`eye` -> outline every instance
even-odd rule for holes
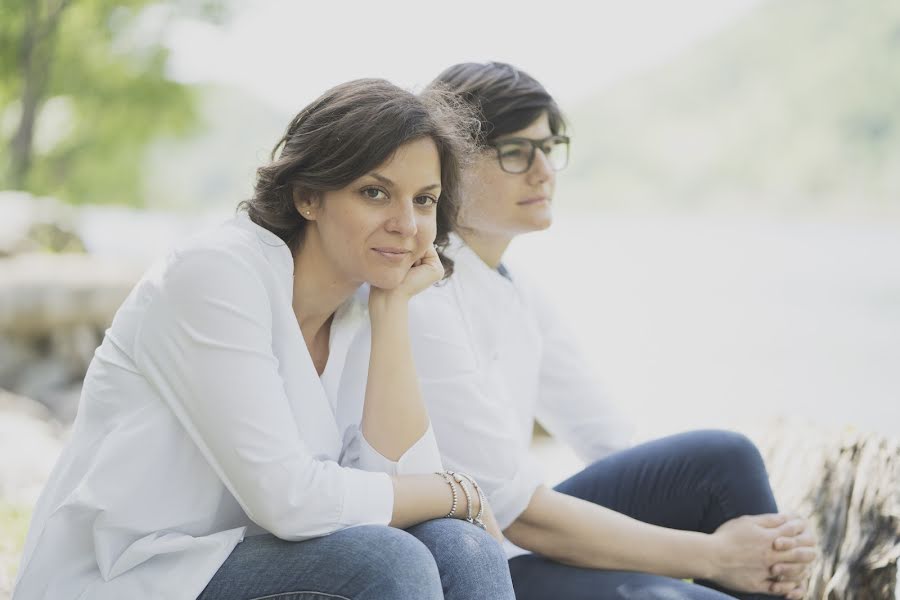
[[[362,195],[369,199],[376,200],[388,197],[387,196],[385,191],[379,188],[375,187],[366,187],[361,190]]]
[[[435,197],[428,195],[422,195],[415,198],[414,201],[417,205],[424,206],[432,206],[436,205],[438,201]]]
[[[509,147],[505,147],[501,148],[501,156],[505,158],[517,158],[523,156],[525,152],[523,148],[516,146]]]

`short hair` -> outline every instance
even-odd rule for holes
[[[523,71],[507,63],[488,62],[484,63],[460,63],[447,68],[426,88],[445,89],[458,95],[478,112],[481,126],[474,134],[475,140],[479,145],[485,145],[500,137],[525,128],[535,121],[543,112],[547,113],[551,132],[559,135],[565,128],[565,120],[555,100],[538,81]]]

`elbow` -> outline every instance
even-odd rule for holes
[[[298,519],[296,515],[278,514],[273,512],[258,515],[251,517],[255,523],[279,539],[292,542],[297,542],[327,535],[341,529],[336,519],[314,519],[308,518]]]
[[[303,498],[288,502],[279,502],[268,499],[260,499],[251,506],[245,506],[245,511],[252,521],[279,539],[295,542],[324,536],[341,529],[340,520],[340,510],[341,506],[339,502],[329,505],[320,501],[311,495],[305,494]]]

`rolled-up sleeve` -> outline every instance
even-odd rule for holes
[[[358,426],[352,426],[348,428],[345,441],[346,448],[345,457],[341,464],[371,471],[378,471],[390,474],[406,475],[415,474],[427,474],[443,470],[442,463],[433,428],[430,423],[425,433],[396,461],[387,458],[370,445]]]
[[[414,354],[419,370],[420,383],[445,468],[464,472],[474,477],[485,493],[501,529],[508,527],[525,510],[535,491],[544,481],[543,473],[518,439],[512,407],[504,398],[488,397],[491,388],[484,379],[485,373],[478,368],[474,351],[458,308],[441,293],[432,293],[426,304],[412,304],[410,327]]]
[[[272,322],[271,303],[257,265],[250,264],[249,259],[228,251],[203,250],[176,257],[155,286],[146,286],[146,312],[135,342],[134,354],[138,368],[177,417],[229,491],[253,521],[284,540],[304,540],[356,525],[390,523],[393,507],[393,486],[388,474],[340,466],[337,462],[313,457],[296,428],[272,347]]]

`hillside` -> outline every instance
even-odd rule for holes
[[[563,182],[569,202],[599,206],[667,206],[684,209],[738,206],[785,212],[826,212],[834,210],[875,214],[900,214],[900,4],[893,0],[769,0],[731,27],[697,45],[668,64],[631,77],[574,108],[570,115],[574,140],[572,165]]]

